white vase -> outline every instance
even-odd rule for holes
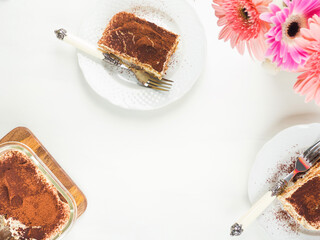
[[[262,62],[261,66],[262,64],[262,66],[268,74],[273,75],[277,75],[280,71],[281,69],[274,63],[269,59],[267,58]]]

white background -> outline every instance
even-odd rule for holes
[[[248,175],[256,154],[265,142],[282,129],[297,124],[315,122],[320,118],[320,108],[313,103],[305,104],[304,98],[294,94],[292,89],[295,79],[295,74],[282,73],[276,76],[271,76],[247,55],[242,57],[226,43],[218,40],[219,29],[216,25],[217,20],[212,9],[210,0],[191,0],[205,27],[208,43],[207,64],[201,77],[192,90],[181,100],[163,109],[149,112],[140,112],[123,110],[113,106],[95,94],[88,86],[80,71],[75,50],[56,39],[53,30],[62,27],[76,33],[79,29],[83,18],[94,6],[94,0],[0,0],[0,136],[4,135],[16,126],[25,126],[31,129],[86,194],[89,204],[86,213],[79,219],[65,240],[99,239],[122,240],[197,240],[228,239],[229,227],[249,206],[247,191]],[[241,239],[269,239],[259,225],[255,224]]]

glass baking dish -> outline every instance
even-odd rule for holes
[[[70,216],[68,221],[66,225],[62,228],[60,232],[51,238],[50,240],[62,239],[65,235],[70,229],[76,220],[77,216],[77,206],[75,200],[71,194],[64,186],[60,181],[42,161],[29,147],[22,143],[18,142],[8,142],[0,145],[0,156],[7,151],[14,150],[19,151],[27,155],[31,159],[35,166],[37,166],[40,171],[46,178],[57,190],[63,197],[66,201],[69,207],[70,211]]]

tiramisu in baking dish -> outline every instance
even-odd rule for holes
[[[311,168],[307,174],[302,178],[301,178],[292,186],[287,188],[284,192],[279,198],[283,205],[285,210],[300,224],[307,229],[312,230],[320,230],[320,163]]]
[[[143,69],[147,72],[152,74],[158,78],[161,79],[168,67],[169,60],[175,51],[179,42],[179,36],[159,26],[144,19],[138,17],[134,14],[126,12],[120,12],[112,18],[98,43],[101,50],[110,54],[112,54],[127,62],[135,65]]]
[[[63,196],[64,192],[59,192],[53,183],[46,177],[44,172],[27,154],[22,151],[13,148],[0,152],[0,240],[10,240],[14,239],[23,240],[49,240],[54,239],[62,233],[70,223],[71,219],[70,207],[67,200]]]

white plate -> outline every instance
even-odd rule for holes
[[[133,75],[128,72],[120,72],[114,67],[93,59],[80,52],[78,54],[79,64],[88,83],[98,94],[112,103],[123,108],[141,110],[150,110],[163,107],[179,99],[189,91],[199,77],[205,64],[205,58],[206,40],[203,28],[194,10],[188,3],[183,0],[100,0],[93,13],[85,19],[79,35],[89,42],[96,45],[109,21],[117,13],[123,11],[132,12],[171,31],[180,35],[180,42],[177,50],[171,60],[167,73],[165,77],[174,81],[174,86],[168,93],[157,91],[139,86]]]
[[[294,126],[284,130],[278,134],[265,144],[258,154],[250,175],[248,187],[249,198],[252,204],[271,187],[275,181],[285,176],[286,172],[279,173],[279,168],[281,164],[283,169],[294,161],[294,157],[298,156],[300,151],[301,152],[320,139],[320,124],[316,123],[315,124]],[[278,240],[295,239],[299,240],[320,239],[320,233],[306,230],[296,224],[297,228],[294,232],[290,226],[294,226],[295,223],[293,219],[286,220],[282,218],[279,219],[279,210],[281,210],[281,205],[277,199],[259,218],[258,220],[261,226],[268,232],[272,239]]]

